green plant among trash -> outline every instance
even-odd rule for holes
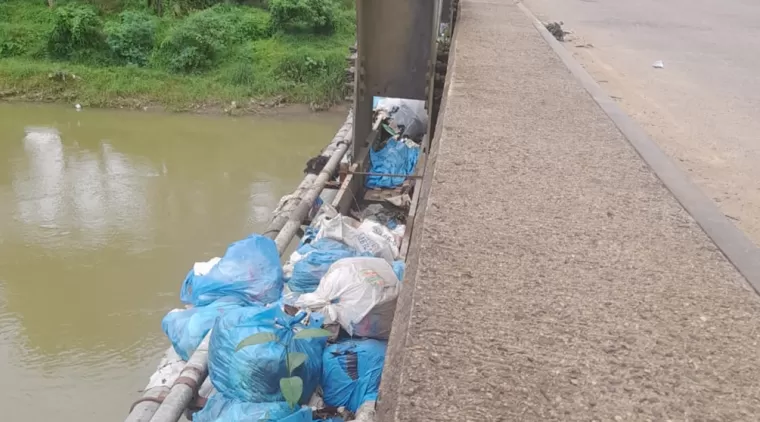
[[[301,377],[297,376],[293,376],[294,371],[299,367],[305,363],[308,358],[307,354],[300,352],[290,352],[290,345],[295,341],[304,339],[321,338],[326,338],[332,335],[330,331],[319,328],[307,328],[299,331],[288,341],[284,343],[279,341],[276,335],[270,332],[262,332],[254,334],[241,341],[236,348],[236,352],[246,347],[273,342],[279,344],[284,347],[286,355],[286,365],[288,372],[288,377],[283,378],[279,381],[281,392],[287,403],[294,408],[298,403],[303,391],[303,381]]]

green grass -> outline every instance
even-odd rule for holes
[[[147,106],[161,106],[174,110],[183,110],[222,106],[235,100],[241,106],[275,99],[289,103],[302,103],[323,106],[343,101],[347,49],[354,41],[353,7],[350,1],[341,1],[338,9],[336,29],[332,35],[318,35],[306,33],[289,33],[268,26],[268,11],[248,6],[225,6],[203,11],[189,11],[178,17],[167,13],[163,17],[153,16],[155,23],[154,39],[139,66],[125,62],[101,39],[81,51],[75,51],[65,60],[54,60],[48,41],[55,24],[55,12],[48,9],[43,1],[0,0],[0,98],[31,101],[80,103],[85,106],[141,108]],[[176,37],[183,30],[192,31],[193,27],[181,26],[196,13],[204,13],[213,28],[219,28],[220,33],[212,39],[212,49],[202,66],[179,65],[171,60],[184,50],[184,40],[195,36]],[[120,0],[108,0],[108,11],[98,10],[104,28],[119,20]],[[162,46],[173,33],[175,42],[170,47]],[[126,1],[127,5],[145,5],[142,1]],[[65,2],[58,0],[56,8]],[[72,0],[64,3],[78,3]]]

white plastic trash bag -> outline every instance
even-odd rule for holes
[[[351,336],[387,339],[390,333],[398,294],[400,289],[400,283],[391,265],[383,258],[363,257],[341,259],[333,264],[314,292],[301,295],[296,302],[296,306],[318,312],[324,315],[326,324],[338,322]]]
[[[394,260],[399,257],[399,246],[401,242],[401,237],[397,237],[395,233],[388,228],[388,227],[370,219],[365,219],[357,229],[362,232],[379,236],[387,241],[391,248]]]
[[[324,221],[320,230],[315,239],[328,238],[342,242],[360,253],[367,253],[377,257],[380,257],[391,263],[397,258],[399,253],[398,246],[381,235],[374,232],[374,227],[370,226],[366,226],[362,228],[359,222],[349,217],[339,215],[334,218]]]

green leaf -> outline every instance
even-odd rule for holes
[[[280,385],[281,391],[287,403],[293,408],[298,403],[303,392],[303,381],[300,377],[294,376],[296,377],[282,378],[280,381]]]
[[[333,334],[329,331],[324,329],[308,328],[310,329],[304,329],[295,334],[294,339],[303,339],[325,337],[329,337]]]
[[[305,353],[297,352],[290,352],[287,359],[288,367],[289,374],[291,374],[300,366],[306,361],[308,357]]]
[[[261,332],[252,335],[241,341],[236,348],[236,352],[245,347],[255,345],[262,344],[275,341],[277,340],[276,336],[272,333],[268,332]]]

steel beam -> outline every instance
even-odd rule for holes
[[[361,0],[356,3],[357,23],[357,51],[354,108],[355,115],[354,134],[354,150],[352,155],[355,159],[361,156],[361,152],[366,146],[365,142],[372,128],[372,104],[374,96],[427,100],[432,92],[431,84],[435,57],[435,46],[441,9],[440,0]]]
[[[451,24],[453,12],[451,7],[452,5],[452,0],[441,0],[441,4],[440,23]]]

